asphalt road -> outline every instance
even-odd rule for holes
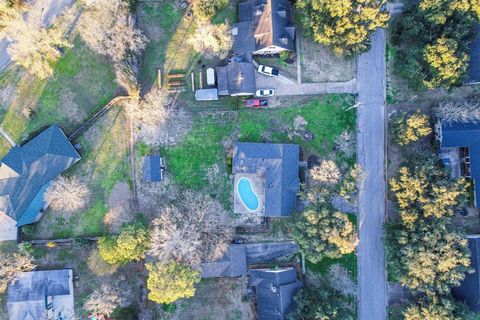
[[[55,18],[66,8],[72,5],[76,0],[34,0],[30,1],[31,5],[36,9],[41,10],[42,14],[42,24],[45,26],[50,26]],[[0,72],[9,65],[11,61],[10,55],[8,54],[7,49],[11,42],[4,36],[0,36]]]
[[[357,151],[358,163],[362,166],[365,176],[359,190],[359,212],[358,216],[360,241],[357,249],[358,257],[358,286],[359,320],[386,320],[387,291],[385,257],[383,241],[383,226],[385,219],[385,192],[386,188],[385,177],[385,102],[386,80],[385,57],[386,34],[384,30],[379,30],[371,37],[372,49],[357,58],[357,87],[358,91],[357,106]]]

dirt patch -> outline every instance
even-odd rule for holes
[[[316,82],[339,81],[347,81],[355,78],[355,71],[356,65],[354,59],[347,59],[342,56],[335,56],[332,52],[330,48],[320,44],[315,43],[311,39],[301,36],[300,39],[302,71],[302,82]]]
[[[120,231],[121,226],[126,223],[133,221],[134,217],[131,206],[133,198],[133,194],[129,186],[126,182],[118,182],[114,187],[108,199],[109,210],[105,216],[104,221],[105,225],[109,228],[109,230],[116,233]]]
[[[171,320],[197,319],[208,320],[206,319],[217,320],[249,320],[254,318],[253,313],[253,305],[248,301],[244,302],[242,298],[245,293],[244,289],[246,280],[240,278],[238,279],[213,279],[203,280],[197,287],[196,293],[193,298],[179,302],[177,306],[176,312],[172,315]]]
[[[74,94],[67,87],[62,93],[60,97],[61,103],[63,107],[63,111],[68,119],[74,124],[79,124],[82,120],[86,118],[86,114],[83,108],[81,108],[78,104],[74,102]]]

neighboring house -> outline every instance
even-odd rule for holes
[[[163,180],[164,167],[163,162],[163,158],[159,155],[151,155],[143,157],[142,172],[142,180],[145,182],[159,182]]]
[[[246,246],[243,244],[231,244],[227,251],[223,256],[223,257],[215,261],[202,263],[201,268],[201,278],[208,278],[239,277],[247,274],[248,269],[247,265],[246,254]]]
[[[260,269],[252,270],[249,279],[249,287],[254,287],[257,313],[257,319],[262,320],[281,320],[285,319],[285,315],[289,312],[293,304],[293,299],[295,295],[302,286],[302,282],[298,280],[296,270],[292,268],[283,268],[281,269]]]
[[[283,51],[292,51],[295,37],[295,28],[292,19],[292,12],[290,0],[250,0],[239,4],[239,23],[235,24],[233,29],[234,41],[233,49],[235,54],[253,53],[254,55],[277,54]]]
[[[234,213],[255,213],[262,216],[273,217],[278,217],[289,216],[296,209],[296,202],[300,184],[299,177],[299,146],[292,144],[278,144],[238,142],[234,144],[233,159],[233,166],[232,171],[235,176],[234,189]]]
[[[467,75],[466,84],[475,84],[480,83],[480,24],[476,24],[474,32],[475,36],[470,46],[469,55],[470,59],[468,63]]]
[[[1,160],[0,167],[0,240],[16,240],[17,228],[38,221],[48,205],[43,198],[45,192],[52,181],[64,171],[80,160],[80,156],[59,127],[55,124],[42,132],[24,145],[12,148],[6,156]]]
[[[451,171],[457,171],[461,175],[472,180],[474,189],[474,202],[476,207],[480,209],[480,124],[470,123],[459,123],[455,122],[449,123],[441,121],[436,124],[436,136],[440,143],[441,150],[440,155],[449,153],[449,159],[443,159],[445,164],[452,166]]]
[[[36,271],[20,273],[17,274],[17,279],[8,286],[7,297],[7,303],[8,315],[10,320],[42,320],[46,319],[63,320],[69,320],[74,318],[73,273],[71,269],[64,269],[62,270]]]
[[[228,65],[216,68],[218,91],[218,95],[223,96],[250,96],[255,94],[256,89],[255,72],[255,68],[253,64],[249,62],[241,62],[231,61]]]
[[[465,278],[461,283],[460,287],[455,287],[451,290],[453,295],[457,300],[465,302],[472,310],[476,312],[480,312],[480,272],[479,268],[480,260],[480,235],[474,235],[472,236],[468,236],[468,245],[471,252],[470,261],[471,261],[470,266],[474,272],[472,273],[466,273]]]

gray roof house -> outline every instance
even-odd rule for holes
[[[247,274],[248,269],[247,265],[246,248],[245,244],[232,244],[222,258],[215,261],[202,263],[201,268],[201,278],[211,278],[234,277],[239,277]]]
[[[74,313],[73,278],[73,273],[71,269],[64,269],[62,270],[36,271],[19,273],[16,280],[8,286],[7,295],[7,303],[8,315],[10,320],[38,320],[49,319],[62,320],[73,319]]]
[[[59,127],[55,123],[22,146],[17,146],[11,149],[7,155],[0,161],[0,212],[1,220],[0,230],[10,229],[33,223],[39,220],[44,210],[49,205],[44,202],[43,195],[52,181],[63,172],[79,160],[80,156]]]
[[[296,207],[297,194],[299,190],[300,183],[299,178],[299,146],[292,144],[280,144],[258,143],[238,142],[234,144],[233,159],[233,174],[235,175],[234,192],[234,209],[235,213],[254,213],[262,216],[273,217],[279,217],[288,216],[293,212]]]
[[[254,55],[271,54],[276,54],[285,51],[289,51],[293,50],[293,42],[295,38],[295,28],[292,19],[292,15],[291,4],[289,0],[250,0],[239,4],[239,23],[235,24],[233,29],[234,41],[233,51],[237,54],[253,53]]]
[[[285,268],[281,269],[258,269],[250,271],[249,286],[254,287],[257,310],[257,319],[262,320],[281,320],[285,319],[285,315],[289,312],[293,304],[293,298],[298,291],[302,286],[302,282],[297,279],[296,269],[291,268]]]
[[[474,202],[476,207],[480,209],[480,124],[470,123],[462,123],[454,122],[450,123],[441,121],[436,124],[436,134],[439,141],[441,150],[453,150],[459,154],[457,155],[461,158],[464,176],[473,180],[474,190]]]
[[[255,72],[255,68],[253,64],[249,62],[241,62],[231,61],[228,65],[216,68],[218,89],[218,95],[223,96],[249,96],[254,94],[256,90]]]
[[[468,236],[468,245],[471,252],[470,261],[470,267],[475,271],[472,273],[467,273],[464,279],[459,287],[455,287],[451,290],[453,295],[457,300],[465,302],[470,308],[472,310],[476,312],[480,312],[480,243],[480,235],[475,235],[473,236]]]

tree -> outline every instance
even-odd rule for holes
[[[89,269],[95,274],[99,276],[111,275],[112,274],[116,272],[119,266],[106,263],[101,257],[99,253],[99,250],[95,248],[91,252],[87,260],[87,264]]]
[[[152,88],[145,96],[144,99],[137,99],[133,98],[129,100],[126,106],[126,110],[127,114],[137,125],[148,128],[161,126],[167,121],[171,114],[170,109],[166,107],[167,99],[167,93],[160,89],[156,88]]]
[[[448,222],[445,218],[429,221],[419,220],[412,226],[407,227],[399,223],[391,223],[387,224],[386,238],[388,261],[392,275],[399,279],[402,284],[414,291],[430,294],[448,294],[452,286],[458,286],[470,269],[469,251],[465,237],[451,230]]]
[[[54,210],[63,211],[70,213],[78,211],[86,206],[90,197],[90,190],[86,185],[74,177],[63,177],[61,176],[53,181],[45,193],[44,199]]]
[[[398,175],[390,180],[390,188],[393,193],[396,203],[399,208],[403,223],[408,227],[413,227],[416,222],[420,219],[433,217],[435,218],[450,217],[454,215],[456,209],[464,203],[467,196],[465,183],[464,179],[451,180],[447,172],[436,167],[433,163],[425,162],[423,164],[412,167],[414,168],[400,167]]]
[[[200,283],[200,272],[194,270],[187,266],[174,262],[170,262],[166,264],[157,263],[155,264],[148,263],[146,266],[149,273],[147,281],[147,287],[149,291],[148,298],[152,301],[162,304],[170,304],[182,298],[188,298],[194,296],[195,292],[195,284]]]
[[[0,252],[0,293],[5,292],[9,284],[15,280],[17,273],[22,272],[28,272],[33,270],[36,266],[31,255],[26,252],[16,252],[10,253]]]
[[[228,0],[194,0],[193,3],[193,9],[196,16],[202,20],[208,20],[212,18],[218,11],[224,8],[228,5]]]
[[[21,18],[22,13],[28,9],[28,5],[22,1],[0,0],[0,32],[6,28],[12,23],[17,20]]]
[[[429,117],[417,111],[410,115],[402,112],[395,116],[392,122],[392,130],[398,144],[404,146],[417,141],[421,138],[429,135],[432,131],[429,122]]]
[[[385,27],[389,19],[389,15],[383,8],[386,2],[385,0],[349,0],[340,2],[336,0],[298,0],[296,5],[302,12],[300,16],[305,28],[315,41],[332,47],[335,54],[341,55],[342,54],[352,55],[360,53],[368,49],[368,40],[371,35],[376,29]]]
[[[424,296],[414,304],[409,305],[404,311],[403,314],[405,320],[442,320],[446,319],[453,320],[460,320],[475,319],[475,315],[463,304],[455,300],[448,296],[436,297],[428,297]]]
[[[128,1],[116,0],[83,0],[85,8],[79,21],[77,29],[84,42],[96,53],[107,56],[117,63],[126,58],[127,54],[131,53],[135,54],[141,52],[145,47],[148,39],[143,35],[141,31],[133,26],[129,17],[130,10]]]
[[[457,13],[473,15],[480,16],[480,4],[475,0],[454,1],[448,0],[421,0],[419,3],[420,10],[424,12],[426,18],[433,23],[437,24],[442,25],[447,23],[448,19]]]
[[[177,204],[173,204],[164,208],[160,213],[159,217],[154,220],[151,235],[150,248],[150,254],[161,262],[166,263],[172,260],[194,266],[198,266],[201,262],[214,260],[220,258],[226,251],[233,236],[233,227],[227,219],[227,214],[219,203],[207,196],[189,191],[185,191],[177,197]]]
[[[217,56],[221,58],[226,58],[233,45],[233,41],[231,33],[229,31],[229,25],[225,23],[215,25],[208,21],[204,21],[199,23],[195,31],[189,39],[189,43],[191,43],[195,50],[209,57]]]
[[[137,261],[144,258],[148,247],[149,232],[144,226],[136,222],[135,224],[127,225],[122,228],[122,230],[118,236],[101,237],[98,242],[99,254],[106,263],[122,265],[132,261]]]
[[[310,177],[312,178],[313,182],[324,185],[335,185],[340,181],[341,175],[340,171],[337,166],[335,162],[331,160],[324,160],[321,164],[310,169]]]
[[[315,276],[311,274],[307,274],[305,286],[294,296],[294,306],[292,312],[287,315],[287,319],[292,320],[308,319],[337,320],[354,320],[354,315],[353,306],[355,302],[351,296],[346,295],[332,287],[332,282],[326,277]]]
[[[353,168],[347,173],[342,181],[338,194],[343,198],[350,204],[355,205],[357,198],[357,184],[360,183],[363,178],[363,171],[361,167],[356,163]]]
[[[345,131],[335,138],[335,148],[342,153],[343,153],[346,158],[352,158],[355,153],[355,149],[356,143],[354,134],[353,133],[348,131]]]
[[[293,228],[293,237],[295,241],[299,246],[302,253],[311,261],[315,263],[326,257],[329,258],[338,258],[345,254],[353,253],[358,242],[354,226],[345,214],[334,211],[326,207],[309,209],[301,213],[297,214]]]
[[[424,52],[424,58],[430,67],[431,73],[431,79],[427,79],[425,83],[427,88],[434,88],[443,85],[450,87],[460,84],[464,78],[467,68],[469,59],[467,53],[458,50],[458,44],[455,40],[442,37],[436,40],[434,44],[426,46]]]
[[[114,284],[102,284],[99,288],[94,290],[92,294],[89,295],[83,305],[83,309],[95,315],[99,315],[103,316],[110,317],[115,310],[115,309],[125,307],[130,304],[130,300],[132,299],[132,294],[131,290],[128,286],[119,284],[120,283]]]
[[[442,101],[435,109],[435,114],[437,118],[448,123],[455,122],[469,122],[480,123],[480,101],[476,98],[468,98],[460,101]]]

